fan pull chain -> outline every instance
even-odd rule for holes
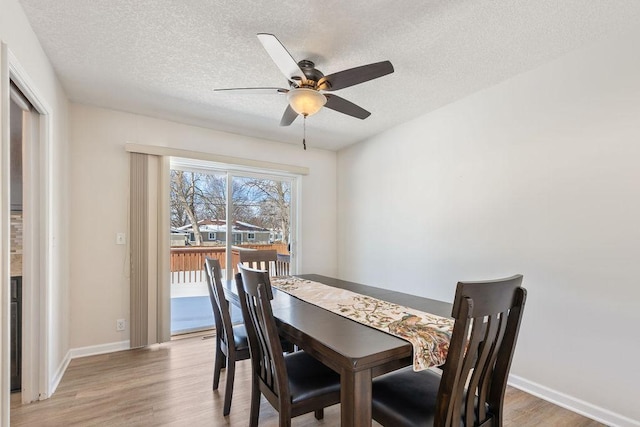
[[[303,145],[305,152],[306,150],[306,121],[307,115],[303,115]]]

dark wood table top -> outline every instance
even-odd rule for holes
[[[343,369],[356,370],[378,367],[392,361],[404,366],[411,363],[412,347],[409,342],[378,330],[361,324],[301,300],[274,288],[274,298],[272,302],[273,313],[277,320],[279,329],[283,335],[310,353],[323,356],[322,360],[331,360],[327,364],[339,372]],[[314,274],[306,274],[299,277],[333,286],[445,317],[450,317],[452,304],[427,298],[410,295],[386,289],[374,287]],[[226,285],[225,291],[229,300],[239,306],[235,283]],[[376,375],[400,366],[394,365],[376,372]]]

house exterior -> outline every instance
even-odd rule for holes
[[[232,227],[232,240],[233,244],[244,244],[271,243],[276,240],[278,234],[268,229],[244,222],[238,221],[234,221]],[[212,219],[206,219],[198,222],[203,244],[223,244],[226,242],[227,228],[226,220]],[[175,229],[177,233],[183,234],[187,236],[187,241],[190,245],[195,242],[195,236],[192,225],[189,224]]]
[[[170,234],[170,246],[174,247],[179,246],[187,246],[189,239],[189,233],[181,231],[172,226]]]

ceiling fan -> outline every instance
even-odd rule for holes
[[[323,106],[347,115],[362,119],[367,118],[371,113],[359,106],[339,96],[324,92],[330,92],[342,89],[387,75],[395,71],[389,60],[352,68],[325,76],[322,72],[315,68],[315,64],[309,60],[303,60],[296,62],[284,46],[273,34],[261,33],[256,35],[267,52],[278,67],[288,80],[289,88],[266,87],[254,88],[243,88],[213,89],[218,92],[233,91],[261,94],[270,93],[286,95],[289,103],[280,122],[280,126],[289,126],[299,114],[305,118],[318,112]]]

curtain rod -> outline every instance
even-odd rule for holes
[[[195,151],[148,145],[133,143],[125,143],[125,151],[146,154],[161,156],[167,156],[208,161],[240,166],[286,172],[294,174],[305,175],[309,175],[309,169],[305,167],[277,163],[258,160],[246,159],[237,157],[220,155]]]

